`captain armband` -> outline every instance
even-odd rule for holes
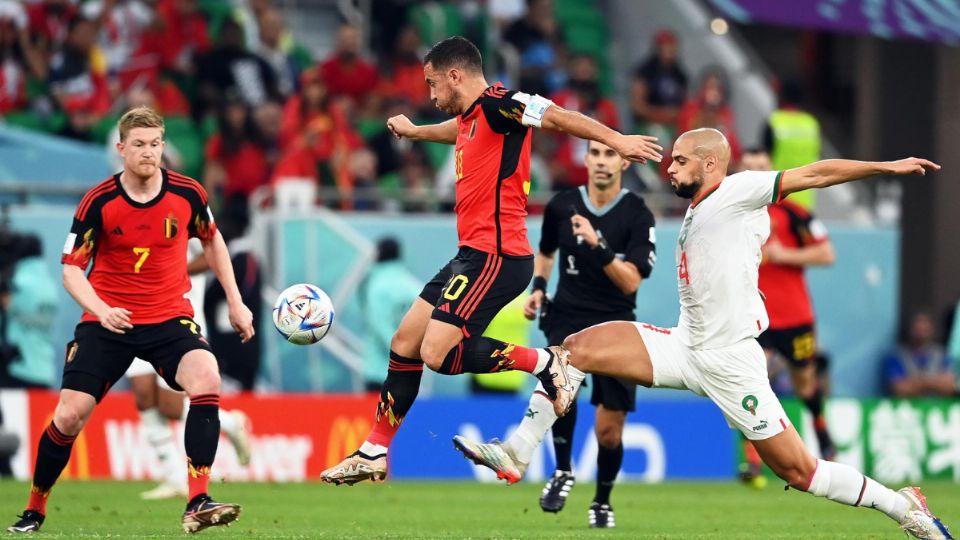
[[[521,119],[521,123],[525,126],[541,127],[543,117],[547,109],[554,104],[552,101],[537,94],[532,95],[521,92],[516,92],[511,98],[525,105],[524,112]]]

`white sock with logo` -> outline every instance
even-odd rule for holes
[[[909,509],[909,502],[900,494],[867,477],[849,465],[821,460],[817,460],[817,466],[807,491],[816,496],[822,496],[845,505],[874,508],[884,513],[899,523]]]
[[[154,450],[158,459],[160,467],[161,481],[171,485],[180,485],[185,483],[185,468],[183,464],[183,459],[178,450],[174,438],[174,433],[167,420],[156,407],[140,411],[140,419],[145,437],[150,445]]]
[[[557,419],[553,406],[553,402],[549,398],[542,384],[538,383],[531,397],[526,411],[520,425],[504,443],[512,450],[514,457],[523,463],[529,463],[536,448],[540,445],[546,434]]]

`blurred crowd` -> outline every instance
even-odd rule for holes
[[[425,211],[448,211],[453,194],[453,166],[448,147],[395,140],[385,129],[384,118],[403,113],[421,123],[444,119],[431,104],[420,59],[432,43],[453,34],[465,35],[480,46],[492,79],[530,93],[538,93],[623,131],[656,134],[668,145],[678,132],[701,126],[717,127],[731,139],[735,160],[740,151],[726,77],[721,70],[709,69],[691,82],[680,58],[681,45],[676,35],[665,29],[652,36],[652,54],[634,67],[629,99],[613,100],[605,18],[594,8],[569,13],[570,2],[547,0],[463,0],[459,2],[377,0],[366,28],[345,24],[336,31],[329,54],[319,57],[298,41],[274,0],[0,0],[0,113],[6,122],[77,139],[106,144],[112,156],[118,115],[131,106],[152,105],[167,118],[167,165],[203,181],[218,207],[269,203],[276,187],[309,187],[294,194],[339,209]],[[582,140],[538,131],[534,141],[532,211],[552,192],[586,183]],[[649,178],[664,177],[668,162],[632,178],[634,189],[663,189]]]

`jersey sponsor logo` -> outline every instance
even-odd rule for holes
[[[115,227],[111,232],[112,235],[123,235],[123,232],[120,226],[119,225]]]
[[[758,405],[758,400],[756,396],[752,395],[746,395],[741,402],[743,409],[749,412],[755,416],[756,414],[756,409]],[[766,422],[764,421],[762,426],[766,427]],[[753,429],[756,430],[756,428]]]
[[[757,432],[765,430],[768,428],[768,424],[766,420],[763,420],[759,425],[751,427],[752,431]]]
[[[176,235],[178,228],[178,220],[173,214],[169,214],[164,220],[164,237],[167,239],[172,239]]]

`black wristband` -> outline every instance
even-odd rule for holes
[[[534,276],[532,283],[531,292],[541,291],[545,293],[547,286],[547,279],[541,276]]]
[[[591,249],[592,251],[599,260],[602,266],[605,266],[612,262],[616,257],[615,253],[605,242],[601,242]]]

